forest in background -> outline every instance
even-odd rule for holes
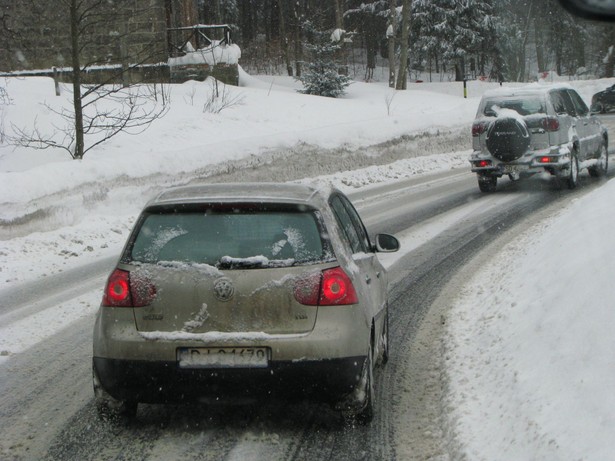
[[[226,23],[232,27],[234,40],[242,49],[241,65],[249,72],[264,74],[284,74],[300,76],[304,62],[309,61],[305,45],[329,37],[336,29],[345,31],[341,38],[342,50],[340,56],[343,66],[354,79],[371,80],[375,68],[389,67],[388,48],[392,39],[398,66],[402,29],[402,4],[407,4],[411,10],[408,35],[408,79],[425,78],[459,80],[477,78],[510,81],[533,81],[548,71],[578,79],[613,76],[615,29],[612,24],[587,21],[571,15],[560,6],[557,0],[380,0],[376,1],[342,0],[198,0],[200,22],[211,24]]]

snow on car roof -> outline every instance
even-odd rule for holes
[[[260,202],[283,203],[299,203],[315,205],[322,202],[322,196],[327,194],[320,188],[316,188],[310,185],[301,184],[257,183],[226,183],[220,184],[197,185],[177,187],[165,190],[149,202],[147,206],[177,203],[195,203],[202,202],[235,203],[241,202],[248,203]]]

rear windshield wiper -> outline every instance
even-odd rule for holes
[[[215,265],[217,269],[245,269],[268,268],[290,267],[296,265],[297,261],[293,258],[281,260],[274,259],[272,260],[263,256],[257,256],[245,258],[236,258],[227,256],[223,256]]]
[[[219,269],[250,269],[266,267],[269,265],[269,261],[267,258],[260,256],[251,257],[247,258],[236,258],[228,256],[224,256],[214,265]]]

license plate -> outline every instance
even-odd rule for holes
[[[178,349],[178,360],[180,368],[260,368],[267,367],[269,354],[268,348],[251,347],[220,347],[216,348],[184,348]]]
[[[517,173],[522,169],[517,165],[504,165],[503,172],[506,173]]]

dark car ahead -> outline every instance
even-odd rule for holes
[[[609,87],[604,90],[594,94],[592,98],[591,104],[592,110],[597,112],[604,113],[615,109],[615,84],[614,86]]]
[[[139,218],[116,267],[108,280],[94,329],[93,348],[94,391],[100,414],[135,415],[138,402],[155,403],[216,400],[221,397],[311,397],[329,402],[344,413],[368,422],[373,415],[375,363],[385,363],[388,356],[387,274],[377,258],[377,251],[396,251],[400,244],[392,235],[378,234],[372,244],[360,217],[346,196],[338,190],[301,185],[269,184],[222,184],[176,188],[162,193],[146,206]]]

